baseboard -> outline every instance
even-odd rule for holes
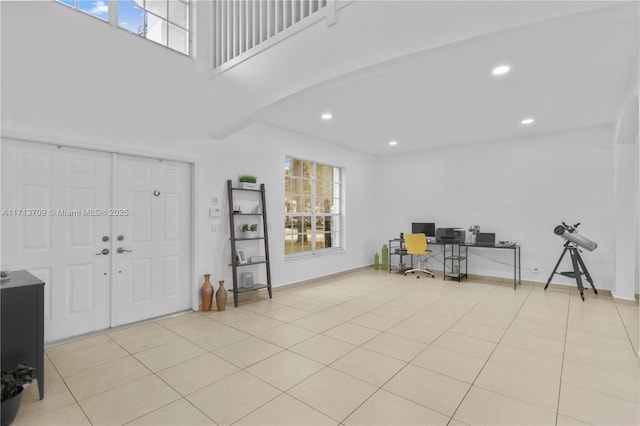
[[[276,287],[272,287],[272,292],[279,292],[321,281],[332,278],[344,276],[364,270],[374,269],[374,265],[371,264],[301,281],[281,285]],[[472,274],[468,274],[467,278],[462,280],[463,283],[466,280],[483,283],[508,286],[513,287],[513,278],[498,277]],[[612,298],[614,302],[618,304],[639,306],[640,295],[636,294],[634,300],[615,298],[610,290],[606,289],[598,289],[598,296],[603,295]],[[576,286],[550,283],[547,290],[553,291],[572,292],[577,290]],[[260,295],[264,290],[258,292],[240,293],[239,301],[253,299],[255,295]],[[520,285],[527,285],[541,287],[545,286],[546,282],[527,280],[522,280]],[[399,271],[389,270],[378,269],[378,273],[399,274]],[[436,270],[431,270],[436,276],[435,278],[443,279],[443,272]],[[590,287],[585,290],[590,290]]]
[[[276,287],[272,287],[272,291],[280,291],[306,285],[309,284],[327,279],[332,278],[344,276],[364,270],[372,268],[374,264],[371,264],[342,271],[305,280],[281,285]]]
[[[640,295],[636,294],[633,300],[629,299],[619,298],[613,297],[613,299],[616,304],[634,306],[639,306],[639,296]]]

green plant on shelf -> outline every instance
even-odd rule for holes
[[[241,226],[241,231],[246,232],[257,232],[258,228],[258,225],[256,224],[245,224]]]
[[[254,183],[258,182],[257,181],[257,177],[253,175],[240,175],[239,178],[239,182]]]
[[[480,232],[480,226],[476,224],[470,226],[468,231],[473,235],[475,235]]]

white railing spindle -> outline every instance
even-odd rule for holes
[[[327,0],[215,0],[213,23],[215,27],[212,33],[214,50],[212,58],[213,67],[216,68],[257,47],[276,35],[294,26],[327,6]]]

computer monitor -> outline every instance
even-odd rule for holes
[[[435,229],[436,231],[435,223],[414,223],[416,222],[412,223],[412,233],[414,234],[423,233],[428,237],[435,237],[436,235]]]

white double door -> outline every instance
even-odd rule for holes
[[[2,264],[8,264],[13,270],[26,269],[45,281],[45,340],[49,342],[179,311],[190,308],[191,258],[191,171],[190,164],[27,142],[2,141]]]

